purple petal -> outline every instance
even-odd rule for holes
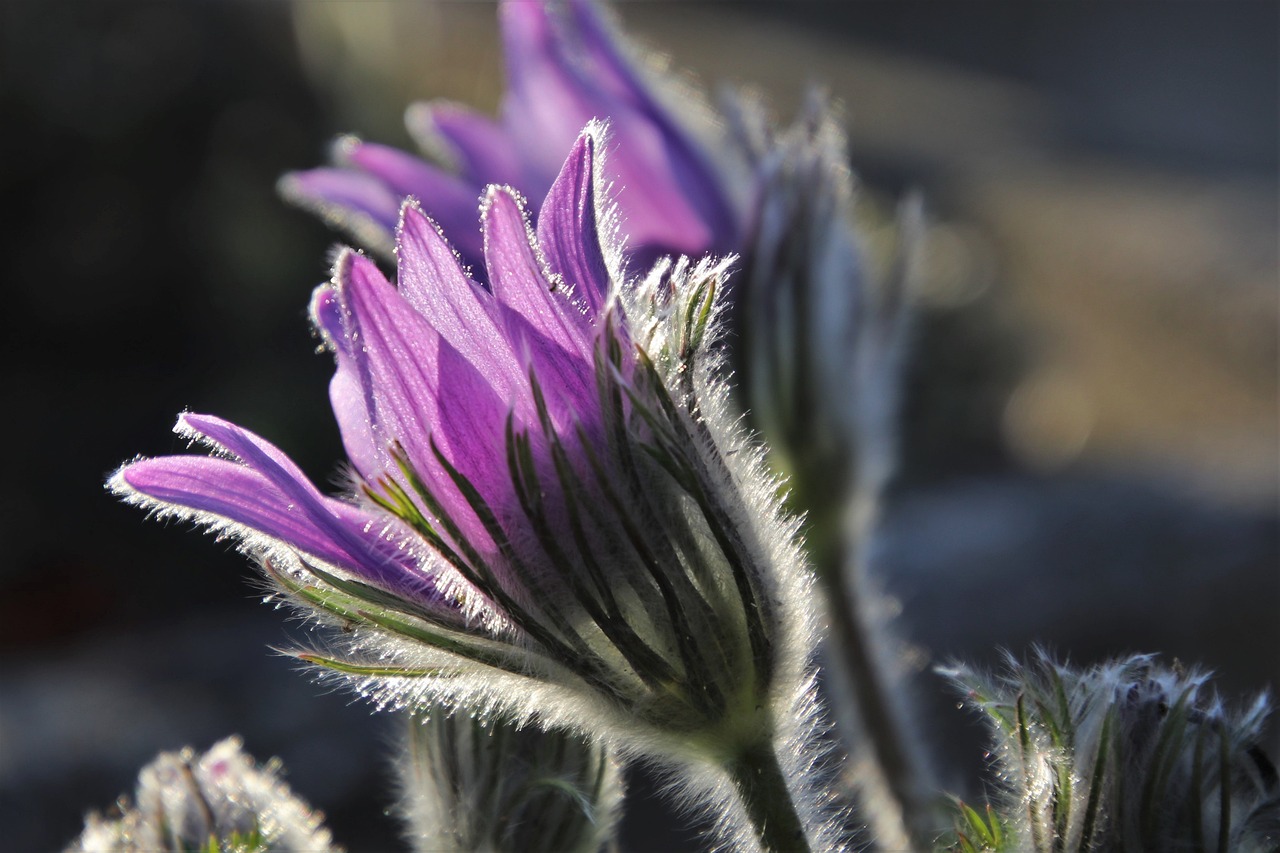
[[[369,259],[348,251],[335,264],[336,304],[343,336],[336,348],[340,378],[335,375],[335,384],[342,397],[340,406],[335,401],[335,411],[350,458],[363,478],[374,482],[379,474],[398,470],[390,450],[399,441],[415,464],[425,467],[432,456],[429,446],[430,431],[437,418],[437,361],[440,339],[430,324],[403,299]],[[320,304],[331,311],[335,301],[325,296]]]
[[[503,127],[489,118],[461,105],[444,101],[414,103],[406,110],[405,123],[411,134],[427,153],[440,146],[456,163],[461,175],[477,186],[493,183],[519,183],[522,175],[521,159],[513,139]]]
[[[366,480],[373,480],[384,468],[387,462],[385,445],[374,433],[369,413],[372,405],[356,357],[356,350],[346,331],[345,311],[334,285],[321,285],[313,294],[310,311],[314,324],[334,351],[337,367],[329,385],[330,401],[348,459],[357,473]]]
[[[609,293],[611,284],[609,271],[602,250],[597,224],[594,168],[595,134],[591,128],[579,135],[574,147],[541,207],[537,228],[538,240],[544,252],[548,267],[570,284],[574,293],[586,303],[592,316],[598,316]]]
[[[246,528],[389,588],[428,602],[434,595],[434,588],[412,554],[382,536],[388,522],[354,506],[323,496],[279,449],[250,432],[213,416],[188,414],[180,418],[177,429],[184,434],[204,438],[236,456],[240,462],[192,456],[179,456],[142,460],[125,467],[116,475],[125,488],[155,503],[206,523],[217,523],[209,515]]]
[[[510,404],[487,386],[486,377],[472,367],[384,277],[368,259],[349,252],[340,259],[334,276],[345,345],[336,347],[338,367],[331,390],[336,416],[354,466],[365,479],[375,484],[382,473],[401,479],[391,450],[398,442],[414,467],[471,541],[480,548],[492,547],[480,523],[435,457],[432,440],[456,468],[474,480],[484,481],[487,470],[505,466],[505,458],[492,452],[502,438],[502,425]],[[328,310],[328,297],[321,300],[321,310]],[[465,432],[483,426],[488,432]]]
[[[501,305],[524,318],[531,327],[567,353],[590,359],[592,323],[580,307],[571,302],[568,295],[557,289],[545,270],[521,203],[509,188],[489,187],[482,211],[486,263],[494,296]]]
[[[508,132],[523,143],[525,170],[521,186],[535,197],[543,195],[550,186],[562,161],[563,152],[569,149],[581,128],[591,119],[612,117],[621,104],[584,84],[560,49],[548,11],[542,2],[504,2],[499,9],[503,37],[508,91],[501,106],[502,120]]]
[[[338,154],[340,160],[358,168],[384,182],[396,198],[396,208],[392,218],[392,229],[398,221],[400,204],[406,196],[416,198],[425,210],[448,229],[460,251],[469,258],[480,258],[483,245],[475,227],[479,187],[435,167],[413,155],[394,148],[349,138],[341,144]]]
[[[506,331],[524,365],[534,370],[550,402],[561,402],[554,411],[568,413],[577,405],[587,405],[591,399],[594,320],[560,287],[555,287],[545,271],[519,201],[509,189],[490,187],[483,210],[486,262],[494,295],[502,310]]]
[[[346,169],[318,168],[310,170],[290,173],[282,177],[278,185],[280,194],[290,202],[318,214],[329,223],[380,249],[390,248],[391,238],[398,216],[400,197],[378,178]]]
[[[590,0],[567,0],[568,18],[580,34],[581,48],[588,58],[596,79],[607,85],[616,96],[637,108],[662,134],[668,162],[677,186],[690,201],[710,228],[713,236],[707,250],[727,253],[736,249],[739,229],[736,216],[722,189],[720,177],[702,149],[675,121],[670,110],[654,97],[652,86],[635,70],[634,63],[622,50],[622,38],[604,17],[602,9]]]
[[[527,398],[527,382],[500,323],[498,307],[493,296],[468,278],[439,228],[411,202],[404,207],[397,235],[398,281],[400,293],[434,328],[454,348],[484,376],[503,398],[515,401],[522,392]]]
[[[569,148],[580,129],[593,120],[608,120],[616,143],[605,172],[615,183],[629,251],[640,254],[645,261],[659,254],[701,255],[711,250],[725,251],[733,247],[734,220],[720,190],[718,178],[699,152],[641,85],[610,44],[603,24],[580,4],[571,8],[565,33],[557,29],[546,4],[508,0],[500,9],[510,89],[502,107],[504,123],[516,138],[536,140],[525,149],[530,166],[524,187],[534,194],[551,183],[551,170],[560,167],[560,153]],[[582,26],[581,44],[570,38],[572,26]]]

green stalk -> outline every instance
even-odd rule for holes
[[[873,776],[868,781],[886,793],[898,807],[898,814],[863,814],[873,828],[881,850],[924,850],[931,849],[929,807],[924,794],[926,771],[908,743],[914,734],[894,704],[892,677],[877,658],[875,628],[869,623],[861,597],[861,565],[855,565],[846,573],[845,560],[861,560],[861,555],[850,556],[844,548],[857,546],[828,540],[825,548],[818,542],[813,545],[815,567],[833,614],[826,653],[832,664],[830,672],[834,689],[844,693],[851,707],[842,702],[832,702],[838,712],[837,721],[849,742],[869,751],[874,760],[865,772]]]
[[[811,853],[811,848],[771,743],[765,741],[750,745],[726,768],[737,791],[763,849],[769,853]]]

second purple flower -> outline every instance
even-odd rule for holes
[[[666,102],[689,99],[668,80],[665,100],[655,77],[591,0],[504,0],[499,7],[508,84],[497,121],[461,105],[440,101],[414,104],[406,113],[406,124],[420,147],[447,168],[391,147],[346,136],[334,147],[337,166],[288,174],[280,183],[285,196],[355,234],[366,245],[389,249],[402,198],[416,197],[453,238],[461,257],[479,271],[485,253],[472,224],[477,194],[490,183],[509,184],[531,198],[542,198],[555,179],[564,152],[588,121],[607,121],[615,134],[607,174],[626,227],[625,252],[637,269],[645,269],[662,256],[726,254],[738,249],[744,218],[726,196],[726,183],[685,119]]]

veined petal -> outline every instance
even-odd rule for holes
[[[489,187],[482,210],[486,265],[494,295],[500,304],[519,315],[548,340],[568,353],[589,357],[591,341],[591,321],[580,306],[574,303],[561,282],[549,276],[520,202],[512,189],[500,187]]]
[[[609,294],[612,279],[602,249],[596,210],[597,200],[595,178],[595,147],[598,128],[589,125],[581,134],[541,207],[537,229],[538,240],[550,269],[571,285],[573,292],[588,306],[590,316],[598,316]]]
[[[406,111],[405,125],[419,146],[429,153],[439,150],[455,162],[460,173],[478,186],[490,183],[518,184],[522,176],[521,160],[513,139],[501,125],[465,106],[446,101],[412,103]]]
[[[354,465],[364,479],[375,485],[381,475],[399,476],[393,448],[402,447],[412,465],[449,509],[462,529],[478,546],[487,541],[483,528],[435,457],[432,442],[464,475],[481,480],[492,459],[510,403],[489,386],[485,374],[469,363],[382,275],[370,260],[349,251],[339,259],[335,273],[336,294],[345,345],[336,346],[338,370],[331,388],[337,418]],[[331,311],[328,301],[321,300],[322,311]],[[470,432],[483,426],[493,433]]]
[[[482,212],[485,240],[485,261],[494,295],[502,311],[506,332],[523,364],[534,369],[545,386],[551,388],[569,404],[589,401],[588,379],[592,355],[593,318],[571,299],[566,287],[557,277],[549,276],[519,201],[510,189],[490,186]]]
[[[514,402],[528,385],[502,327],[498,308],[492,295],[474,282],[464,273],[453,250],[436,224],[423,214],[416,204],[406,203],[397,235],[398,291],[433,327],[450,345],[487,378],[501,396]]]
[[[429,323],[404,301],[368,258],[347,250],[336,261],[333,286],[321,289],[313,300],[313,313],[329,338],[340,331],[334,343],[339,368],[330,392],[335,398],[335,412],[351,461],[364,479],[374,482],[380,474],[397,470],[391,450],[398,441],[416,464],[430,459],[429,432],[437,414],[436,377],[439,337]]]
[[[192,438],[199,438],[236,457],[237,461],[194,456],[176,456],[142,460],[123,467],[112,480],[113,488],[144,503],[207,524],[230,523],[245,539],[256,533],[362,577],[392,591],[409,594],[426,603],[436,596],[430,577],[421,570],[414,555],[386,536],[390,520],[321,494],[303,473],[277,448],[251,432],[212,416],[186,414],[180,418],[175,430]]]

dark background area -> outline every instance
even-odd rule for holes
[[[919,186],[930,200],[945,251],[920,308],[905,411],[902,472],[886,514],[879,572],[904,607],[900,632],[936,661],[1045,639],[1082,661],[1131,650],[1162,651],[1219,670],[1228,693],[1258,691],[1280,679],[1280,580],[1277,576],[1276,299],[1277,13],[1276,3],[624,3],[623,19],[709,83],[757,80],[785,116],[805,81],[820,80],[849,107],[854,162],[873,201]],[[0,849],[49,850],[74,837],[85,809],[107,807],[155,752],[241,732],[254,755],[283,757],[295,790],[327,811],[337,840],[353,850],[396,849],[385,748],[395,728],[344,694],[315,684],[269,650],[301,632],[259,603],[250,568],[226,544],[147,521],[103,492],[104,477],[131,457],[185,451],[168,429],[181,409],[217,413],[273,439],[319,482],[330,481],[342,452],[326,401],[330,359],[316,355],[303,310],[337,236],[274,196],[282,171],[318,164],[338,131],[405,144],[399,116],[408,100],[443,95],[493,108],[500,90],[492,6],[471,3],[9,2],[0,3],[0,189],[4,198],[5,460],[0,499]],[[925,712],[957,767],[975,759],[978,741],[935,679],[921,673]],[[627,821],[628,850],[672,848],[666,814],[641,801]]]

